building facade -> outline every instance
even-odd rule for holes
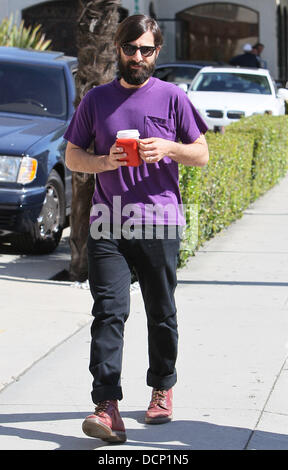
[[[227,0],[215,1],[181,0],[121,0],[120,18],[136,13],[144,13],[155,17],[158,21],[164,34],[165,43],[159,58],[159,62],[167,62],[177,60],[212,60],[228,62],[231,57],[240,53],[244,44],[260,42],[265,46],[262,56],[275,79],[285,83],[288,79],[288,0],[241,0],[232,2]],[[77,55],[75,40],[78,0],[0,0],[0,20],[4,17],[17,12],[19,21],[22,17],[26,24],[32,24],[41,23],[47,38],[52,39],[53,49],[62,50],[68,54]]]
[[[288,79],[288,0],[246,0],[232,1],[226,0],[218,1],[180,0],[154,0],[155,10],[157,18],[165,35],[166,46],[163,48],[161,60],[213,60],[227,62],[235,55],[242,53],[242,48],[245,43],[254,44],[258,42],[263,43],[265,47],[262,53],[262,57],[265,61],[274,78],[285,83]]]

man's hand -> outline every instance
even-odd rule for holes
[[[160,138],[153,137],[151,138],[142,139],[138,140],[139,156],[147,163],[155,163],[161,160],[165,156],[169,155],[171,145],[171,141]]]
[[[110,153],[106,157],[105,156],[103,161],[104,167],[103,171],[107,171],[116,169],[120,167],[121,166],[127,166],[127,161],[123,160],[123,158],[127,157],[127,154],[122,151],[124,150],[120,147],[117,147],[116,143],[114,143],[112,147],[110,149]]]
[[[201,167],[207,164],[209,157],[208,146],[204,135],[202,133],[193,143],[185,144],[160,138],[154,137],[143,139],[139,139],[139,155],[147,164],[159,162],[165,156],[167,156],[177,163],[189,166],[197,166]]]
[[[86,173],[100,173],[105,171],[114,170],[122,166],[127,166],[127,162],[120,159],[126,158],[127,154],[123,152],[123,149],[116,146],[116,143],[110,148],[109,155],[95,155],[68,141],[65,155],[66,165],[71,171],[74,171]]]

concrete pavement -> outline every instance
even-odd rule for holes
[[[216,450],[288,449],[288,365],[287,361],[288,331],[288,176],[246,210],[244,216],[204,245],[178,274],[177,298],[179,331],[178,382],[174,389],[174,419],[172,423],[156,426],[147,426],[144,422],[144,413],[150,398],[150,389],[146,386],[147,352],[145,313],[140,292],[136,288],[131,295],[131,313],[126,325],[122,380],[124,395],[120,408],[127,430],[127,442],[122,445],[108,445],[100,440],[87,438],[81,431],[82,419],[94,409],[90,399],[91,378],[88,368],[92,300],[89,291],[72,287],[69,283],[49,280],[57,272],[68,267],[69,261],[68,239],[64,238],[58,250],[47,258],[36,257],[32,260],[26,257],[0,256],[0,382],[2,389],[0,393],[0,449],[51,450],[104,450],[113,456],[113,450],[148,450],[158,452],[162,450]]]

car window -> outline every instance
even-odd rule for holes
[[[9,63],[0,63],[0,111],[4,112],[13,113],[28,114],[61,118],[65,118],[67,113],[66,102],[66,92],[64,72],[61,68],[51,67],[47,66]]]
[[[263,94],[265,95],[272,94],[268,78],[262,75],[238,73],[220,72],[218,73],[201,73],[192,86],[192,91],[204,91],[227,92],[259,94]]]
[[[154,76],[162,80],[170,82],[182,83],[186,83],[186,82],[190,83],[197,73],[201,67],[183,67],[179,66],[175,67],[171,66],[161,67],[155,70]]]

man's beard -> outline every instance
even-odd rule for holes
[[[155,68],[155,61],[148,65],[144,62],[140,62],[138,63],[132,60],[124,64],[119,55],[118,60],[118,68],[120,75],[128,84],[133,85],[142,85],[149,77],[153,75]],[[141,68],[131,68],[131,65],[141,66]]]

